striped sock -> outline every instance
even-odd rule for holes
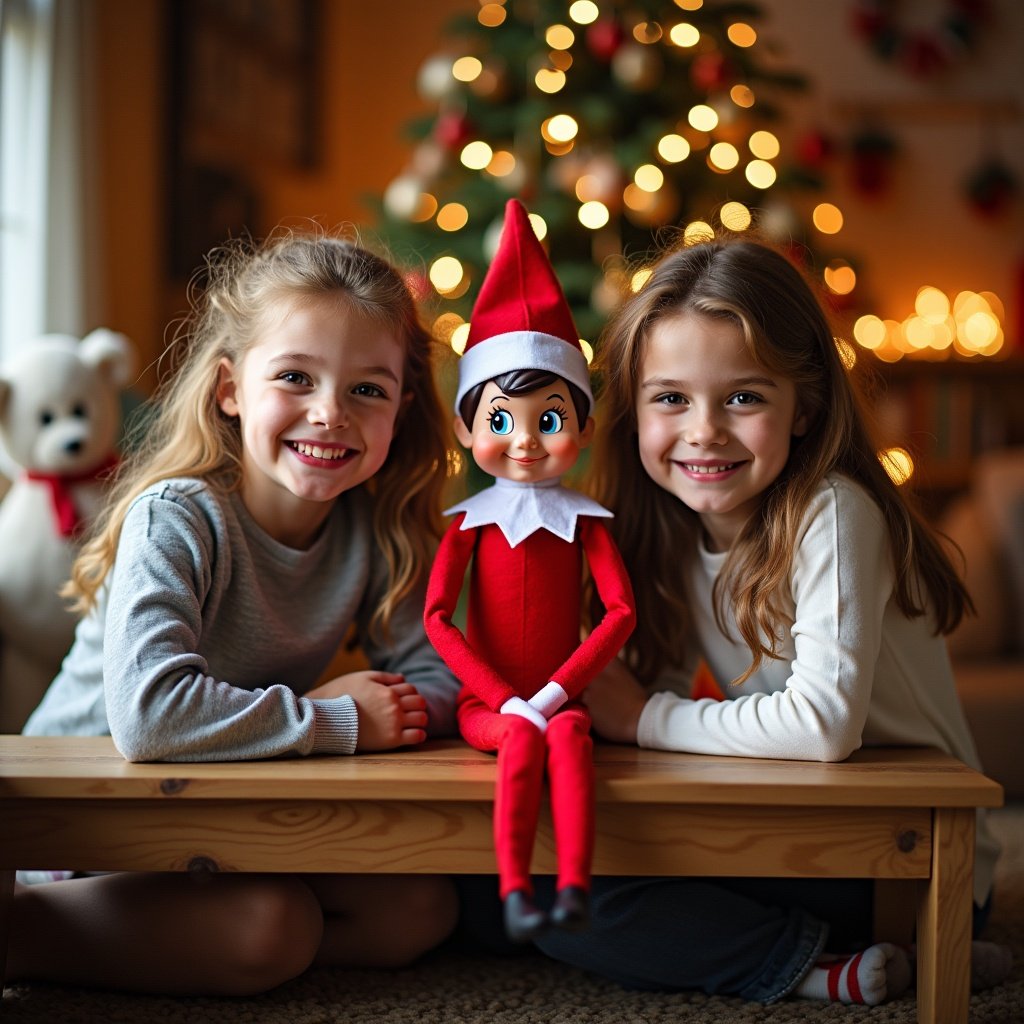
[[[909,961],[901,948],[889,943],[879,943],[848,957],[821,958],[810,970],[795,989],[795,994],[801,997],[850,1004],[876,1005],[898,995],[909,986],[911,978]]]

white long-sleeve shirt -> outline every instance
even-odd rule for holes
[[[822,761],[841,760],[863,745],[936,746],[977,769],[981,765],[960,705],[944,638],[934,634],[930,617],[907,618],[893,598],[895,579],[888,536],[880,510],[861,487],[842,475],[827,478],[809,506],[801,528],[784,597],[778,659],[768,659],[742,685],[729,685],[750,666],[750,652],[741,640],[729,607],[725,611],[726,637],[715,623],[712,590],[727,555],[702,548],[685,569],[698,649],[728,700],[688,699],[686,681],[661,681],[643,709],[638,728],[638,743],[643,747],[711,754]],[[998,847],[980,811],[974,898],[983,903],[989,890]]]

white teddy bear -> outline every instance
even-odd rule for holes
[[[57,592],[68,579],[82,529],[101,504],[106,474],[114,466],[121,423],[121,393],[135,365],[128,338],[106,329],[97,329],[80,341],[69,335],[47,334],[27,344],[0,368],[0,457],[0,470],[11,478],[11,485],[0,505],[0,733],[19,732],[57,673],[73,639],[76,619]]]

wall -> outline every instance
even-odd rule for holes
[[[138,346],[142,365],[149,366],[162,350],[169,321],[186,309],[183,289],[164,282],[165,142],[167,12],[161,0],[98,0],[88,6],[92,20],[86,33],[95,99],[86,115],[95,144],[96,171],[93,189],[96,206],[91,320],[126,332]],[[420,109],[413,82],[420,63],[434,49],[443,23],[454,11],[465,10],[467,0],[390,0],[388,25],[397,27],[384,50],[373,42],[382,22],[378,6],[340,0],[327,0],[322,5],[322,158],[309,173],[255,168],[268,223],[310,217],[329,225],[367,222],[362,196],[380,192],[407,156],[400,126]],[[140,380],[140,390],[151,389],[156,377],[150,368]]]
[[[844,138],[857,126],[862,112],[878,104],[904,148],[890,189],[880,200],[864,201],[837,170],[828,194],[847,214],[839,245],[863,256],[870,268],[864,282],[880,315],[901,318],[909,313],[916,287],[928,282],[950,292],[960,288],[989,289],[1003,297],[1011,327],[1019,323],[1024,202],[1020,198],[1002,220],[989,223],[972,214],[962,200],[961,178],[981,156],[986,122],[996,134],[999,151],[1024,183],[1024,88],[1018,55],[1024,51],[1024,7],[1011,0],[994,0],[995,24],[983,32],[976,50],[935,83],[919,81],[877,59],[849,28],[850,3],[837,0],[762,0],[761,38],[778,52],[779,61],[810,76],[815,89],[792,103],[793,132],[821,126]],[[96,144],[95,319],[132,335],[148,364],[160,352],[168,319],[184,308],[184,295],[161,282],[163,261],[166,8],[157,0],[97,0],[87,7],[93,19],[88,34],[95,80],[91,127]],[[256,170],[268,223],[312,216],[328,225],[367,222],[362,195],[382,192],[410,151],[400,132],[408,117],[428,109],[415,92],[415,75],[423,59],[440,47],[441,27],[453,12],[476,9],[476,0],[389,0],[386,7],[344,0],[323,3],[322,156],[311,172]],[[952,6],[940,0],[907,0],[896,6],[909,25],[932,25]],[[1009,115],[986,116],[991,103],[1010,103]],[[384,24],[389,31],[385,47],[378,38]]]
[[[91,324],[103,324],[128,334],[139,348],[144,366],[159,352],[162,333],[159,265],[158,196],[163,185],[160,162],[162,62],[158,42],[162,20],[161,4],[131,0],[104,0],[90,5],[84,18],[87,61],[93,79],[86,116],[88,147],[96,167],[88,182],[94,199],[90,213],[89,267],[93,278],[89,285]]]
[[[866,124],[880,123],[899,145],[889,188],[876,199],[868,199],[854,187],[841,159],[835,162],[829,177],[829,196],[846,214],[840,242],[851,252],[862,256],[871,269],[862,283],[876,301],[877,314],[901,320],[912,312],[916,289],[927,282],[950,294],[963,289],[995,291],[1007,306],[1006,329],[1023,352],[1021,294],[1024,289],[1024,27],[1024,6],[1013,0],[991,0],[991,22],[978,25],[973,46],[952,56],[946,71],[932,76],[915,76],[891,60],[880,58],[852,28],[853,0],[769,0],[763,4],[762,36],[777,49],[780,62],[805,73],[815,88],[788,105],[792,121],[789,135],[820,127],[842,145]],[[984,158],[995,154],[1014,171],[1021,191],[1003,216],[992,220],[974,212],[964,198],[964,181]],[[906,0],[885,6],[896,12],[899,28],[906,34],[920,31],[934,37],[957,5],[945,0]]]

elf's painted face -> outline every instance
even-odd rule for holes
[[[454,422],[455,433],[461,444],[470,449],[478,466],[494,477],[523,482],[537,482],[560,477],[574,465],[580,452],[590,444],[594,433],[594,421],[589,417],[581,430],[567,384],[559,379],[532,392],[513,397],[504,393],[494,381],[487,382],[470,429],[459,416]]]

